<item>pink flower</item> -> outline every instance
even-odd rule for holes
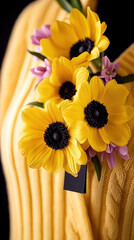
[[[102,163],[105,159],[106,158],[107,158],[107,162],[110,169],[114,168],[116,164],[117,160],[116,155],[116,151],[123,159],[128,160],[129,158],[127,145],[120,147],[112,143],[111,143],[107,145],[107,147],[106,151],[102,152],[101,157],[101,159]]]
[[[40,53],[41,51],[40,45],[39,47],[37,47],[35,48],[35,52]],[[37,61],[40,60],[37,56],[33,56],[33,60]]]
[[[51,35],[50,29],[50,25],[42,25],[41,30],[40,29],[36,29],[35,28],[34,33],[35,34],[31,35],[32,44],[36,45],[40,45],[40,40],[43,38],[49,38]]]
[[[38,77],[39,77],[38,82],[39,83],[45,78],[50,76],[51,74],[52,69],[50,64],[48,60],[49,59],[45,59],[44,61],[45,63],[45,67],[41,66],[35,67],[36,68],[31,68],[30,71],[32,72],[33,76]]]
[[[103,80],[104,80],[104,82],[105,84],[114,78],[116,74],[116,70],[118,70],[119,64],[118,62],[112,63],[107,56],[105,56],[102,58],[102,62],[103,68],[101,72],[101,75],[98,77]]]
[[[96,151],[90,146],[86,151],[87,157],[88,159],[88,163],[91,159],[91,158],[95,156],[96,155]]]

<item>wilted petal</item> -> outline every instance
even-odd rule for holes
[[[96,151],[90,146],[86,151],[87,157],[89,162],[91,159],[91,158],[95,156],[96,155]]]
[[[116,160],[116,155],[114,151],[110,153],[107,155],[107,160],[109,168],[111,169],[115,167],[117,159]]]
[[[108,143],[106,151],[107,153],[111,153],[113,151],[113,147],[110,143],[109,145]]]
[[[128,149],[126,144],[125,146],[119,147],[118,148],[118,152],[122,155],[126,155],[128,153]]]

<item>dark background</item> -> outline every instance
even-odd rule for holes
[[[110,42],[110,46],[105,52],[109,57],[111,61],[117,58],[119,54],[120,54],[128,47],[134,42],[134,20],[133,15],[134,17],[133,1],[131,0],[124,1],[120,0],[113,1],[107,0],[99,0],[98,5],[97,12],[101,20],[107,22],[107,29],[105,35],[109,38]],[[18,16],[23,9],[33,0],[16,0],[9,1],[9,0],[5,2],[6,5],[0,7],[0,68],[2,63],[4,55],[10,34],[15,21]],[[0,160],[0,222],[2,223],[0,226],[0,232],[3,237],[2,239],[7,240],[9,239],[9,232],[10,226],[9,221],[8,200],[5,180],[2,169],[1,162]]]

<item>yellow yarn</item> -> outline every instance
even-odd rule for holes
[[[92,240],[134,240],[134,148],[134,118],[130,122],[132,136],[128,146],[130,157],[128,161],[118,158],[116,167],[112,170],[109,169],[105,161],[102,165],[102,175],[100,183],[97,181],[96,174],[91,163],[88,164],[87,181],[87,194],[83,195],[78,193],[66,191],[63,190],[64,174],[64,170],[57,174],[49,174],[43,169],[38,170],[28,168],[25,160],[21,155],[18,149],[17,144],[21,123],[20,114],[23,106],[34,98],[34,88],[36,80],[31,75],[29,69],[36,64],[29,53],[26,53],[26,49],[32,49],[29,36],[33,33],[33,29],[38,28],[43,24],[51,23],[56,19],[62,19],[67,17],[66,12],[60,8],[56,2],[51,0],[43,0],[31,3],[21,14],[16,23],[12,33],[4,60],[1,72],[1,135],[1,145],[2,163],[7,185],[9,201],[10,221],[10,240],[17,240]],[[120,63],[119,73],[123,75],[134,72],[134,43],[117,59]],[[129,103],[134,104],[134,99],[133,95],[134,89],[134,83],[129,83],[127,86],[131,94],[128,99]],[[19,52],[19,56],[16,60],[16,52]],[[88,1],[84,0],[84,4],[86,5]]]

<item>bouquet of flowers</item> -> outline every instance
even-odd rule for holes
[[[36,94],[36,98],[25,107],[22,112],[23,127],[18,144],[21,152],[27,159],[28,166],[32,168],[38,168],[42,167],[49,172],[56,173],[64,168],[66,173],[71,174],[75,182],[79,176],[80,169],[90,161],[94,164],[98,179],[100,182],[102,164],[99,162],[107,161],[109,168],[114,168],[117,160],[115,155],[119,154],[125,160],[129,159],[129,155],[127,147],[128,142],[131,136],[131,132],[129,127],[128,122],[134,115],[134,108],[127,104],[128,90],[123,84],[127,82],[134,81],[134,75],[130,75],[123,77],[117,73],[119,65],[118,62],[111,63],[104,51],[109,47],[109,40],[104,34],[107,26],[105,22],[101,22],[97,14],[88,7],[86,15],[79,0],[68,2],[69,1],[58,0],[59,3],[65,10],[69,11],[69,18],[64,21],[56,21],[51,25],[43,25],[40,29],[36,29],[31,37],[32,43],[36,46],[34,51],[28,50],[34,57],[42,62],[40,66],[30,69],[32,73],[37,79],[35,90]]]

